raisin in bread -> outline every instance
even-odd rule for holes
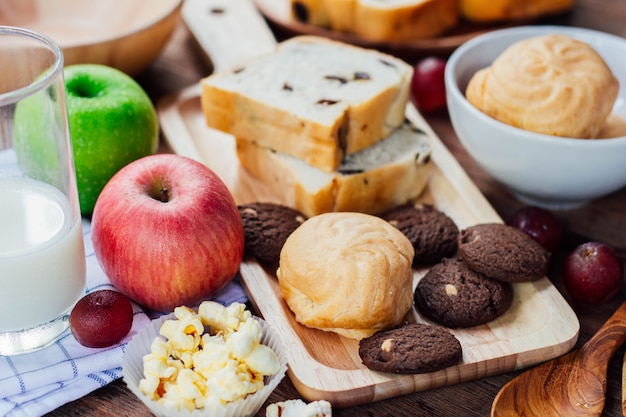
[[[380,42],[427,38],[440,35],[456,26],[459,20],[458,0],[320,0],[316,1],[306,0],[291,0],[291,13],[293,19],[316,26],[325,27],[334,30],[356,34],[371,41]]]
[[[328,173],[311,166],[292,156],[259,146],[249,141],[237,140],[237,152],[242,166],[262,183],[266,184],[283,203],[300,211],[308,217],[327,212],[338,211],[352,211],[376,214],[409,201],[420,195],[427,185],[431,163],[431,148],[426,133],[406,122],[384,139],[365,149],[346,157],[336,172]]]
[[[213,74],[202,80],[201,104],[208,126],[231,134],[241,140],[253,141],[261,146],[294,156],[326,172],[335,172],[344,157],[372,145],[386,136],[403,122],[413,68],[404,61],[383,53],[313,36],[299,36],[279,44],[275,52],[260,56],[230,70]]]

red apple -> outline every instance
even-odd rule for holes
[[[206,166],[189,158],[173,154],[157,154],[134,161],[117,172],[106,185],[97,200],[92,217],[92,239],[96,257],[113,285],[122,293],[142,306],[159,311],[170,311],[181,305],[192,306],[201,300],[212,296],[233,279],[241,263],[244,247],[243,225],[235,202],[230,192],[218,176]]]
[[[565,287],[575,301],[585,303],[601,303],[607,301],[617,294],[622,285],[624,273],[622,262],[611,247],[604,243],[592,241],[581,244],[577,247],[567,256],[564,266],[564,279]]]

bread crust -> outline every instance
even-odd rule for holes
[[[478,23],[490,23],[502,21],[523,20],[553,14],[564,12],[572,8],[574,4],[574,0],[459,0],[460,15],[467,20]]]
[[[458,0],[420,0],[412,1],[385,2],[366,0],[362,0],[357,3],[354,13],[353,24],[353,32],[368,39],[379,42],[428,38],[438,36],[456,26],[459,20]]]
[[[324,27],[335,31],[351,33],[373,42],[387,42],[427,38],[440,35],[457,25],[459,18],[459,9],[457,0],[394,0],[388,1],[366,0],[291,0],[292,19],[316,26]],[[306,10],[306,13],[295,13],[296,10]]]

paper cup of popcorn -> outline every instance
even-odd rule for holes
[[[198,312],[184,307],[179,307],[171,314],[152,321],[128,342],[122,363],[124,383],[157,416],[254,416],[286,374],[287,368],[286,353],[277,332],[262,319],[252,316],[242,303],[234,303],[227,307],[211,301],[206,301],[199,306]]]

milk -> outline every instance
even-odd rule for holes
[[[0,333],[32,328],[55,319],[67,313],[83,294],[85,283],[85,257],[80,215],[72,215],[67,197],[57,189],[47,184],[30,179],[0,178]]]

